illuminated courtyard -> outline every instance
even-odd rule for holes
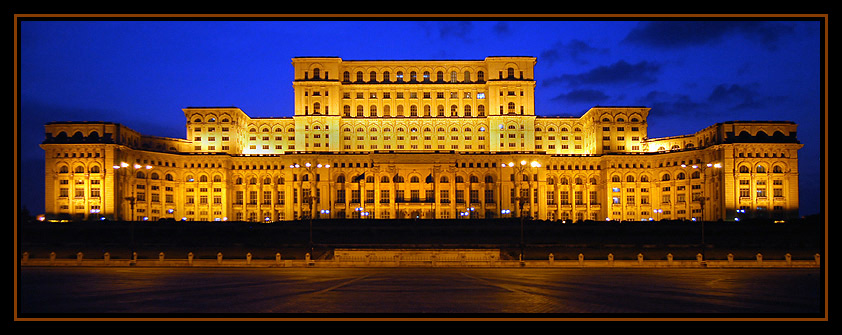
[[[27,316],[54,315],[77,317],[93,314],[102,317],[117,316],[163,318],[196,317],[308,318],[331,317],[391,318],[405,316],[414,318],[511,317],[524,318],[536,313],[542,318],[563,317],[707,317],[712,315],[734,317],[769,317],[782,313],[789,317],[815,317],[821,310],[820,271],[816,269],[771,269],[759,271],[739,269],[676,269],[655,271],[632,269],[353,269],[203,269],[27,268],[22,271],[22,313]]]

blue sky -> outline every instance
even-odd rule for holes
[[[237,106],[252,117],[292,116],[292,58],[302,56],[336,56],[348,60],[377,59],[482,59],[488,56],[536,56],[536,114],[579,116],[593,106],[631,105],[652,107],[648,120],[650,138],[690,134],[718,122],[740,120],[776,120],[797,122],[799,140],[805,145],[799,152],[802,215],[819,213],[822,110],[822,21],[810,19],[728,21],[697,19],[646,21],[598,19],[506,20],[502,18],[483,18],[471,21],[424,21],[411,18],[399,20],[253,20],[163,21],[152,18],[148,21],[54,21],[23,20],[19,25],[20,168],[21,204],[34,213],[43,212],[44,152],[37,146],[43,138],[43,124],[53,121],[105,121],[121,123],[146,135],[185,138],[186,130],[182,108],[190,106]]]

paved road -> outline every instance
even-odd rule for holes
[[[226,317],[404,317],[577,317],[598,315],[608,317],[636,315],[673,317],[750,316],[818,317],[822,311],[822,281],[819,269],[575,269],[397,268],[285,269],[81,268],[22,268],[19,285],[19,310],[24,318],[67,316],[73,317],[114,316],[135,318],[148,317],[216,317],[207,313],[222,313]]]

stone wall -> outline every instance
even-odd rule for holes
[[[581,253],[577,260],[555,260],[553,254],[549,254],[546,260],[500,260],[500,250],[442,249],[392,249],[384,250],[362,249],[335,249],[333,259],[313,260],[308,253],[303,260],[291,259],[283,259],[281,254],[276,254],[274,260],[260,259],[253,259],[250,253],[244,257],[228,256],[218,253],[216,259],[196,259],[191,252],[185,257],[167,257],[162,252],[157,259],[137,259],[136,254],[133,259],[112,259],[108,253],[97,257],[87,257],[81,253],[77,254],[75,259],[57,258],[53,252],[49,258],[31,258],[25,252],[19,264],[25,267],[49,267],[53,266],[72,267],[233,267],[271,268],[292,267],[515,267],[542,268],[816,268],[821,266],[821,257],[817,253],[812,260],[793,260],[788,253],[784,259],[764,259],[762,254],[757,254],[753,260],[735,260],[731,254],[727,260],[704,260],[700,253],[695,259],[674,259],[670,253],[663,259],[646,259],[640,253],[636,260],[615,260],[612,253],[601,259],[585,259]]]

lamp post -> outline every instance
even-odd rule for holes
[[[524,225],[523,206],[525,201],[530,201],[530,213],[533,209],[528,195],[524,197],[520,189],[523,174],[526,169],[541,168],[541,164],[536,161],[532,161],[527,167],[527,160],[522,160],[518,166],[513,162],[501,164],[504,167],[512,167],[515,171],[514,178],[517,186],[515,199],[518,201],[517,205],[520,218],[520,254],[519,258],[522,265],[523,264],[524,256],[524,249],[525,245],[524,238]],[[531,193],[532,191],[532,178],[527,178],[528,185]],[[522,176],[519,179],[518,175]]]
[[[690,165],[691,169],[699,169],[702,176],[702,194],[693,199],[699,201],[700,205],[701,215],[701,234],[702,254],[703,260],[705,253],[705,228],[706,214],[704,206],[706,201],[709,197],[707,196],[706,183],[706,170],[709,168],[718,169],[723,166],[719,163],[708,163],[704,164],[694,164]],[[686,167],[688,166],[682,163],[681,167]],[[695,216],[693,219],[695,220]]]
[[[129,201],[130,209],[129,222],[130,220],[130,248],[131,250],[130,259],[134,260],[135,247],[134,246],[135,224],[135,214],[134,209],[135,203],[137,199],[135,195],[135,187],[131,187],[131,195],[124,197],[125,200]],[[117,171],[126,171],[129,167],[129,163],[122,162],[118,165],[114,165],[113,168]],[[144,167],[138,164],[134,164],[132,167],[136,174],[136,171]],[[148,170],[152,169],[152,165],[146,165],[144,169]],[[128,172],[123,172],[124,182],[126,178]]]
[[[303,189],[304,175],[313,175],[313,189],[318,191],[318,179],[314,171],[324,168],[330,168],[329,164],[321,165],[323,164],[318,164],[314,165],[308,162],[303,165],[295,164],[290,165],[290,169],[303,169],[305,172],[300,180],[299,181],[300,189]],[[306,200],[309,206],[308,210],[309,228],[309,237],[308,248],[310,252],[310,255],[313,255],[313,208],[313,201],[319,198],[311,192],[307,197],[306,195]],[[305,197],[302,191],[302,201],[305,201]]]

